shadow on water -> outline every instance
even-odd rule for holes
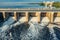
[[[0,14],[0,26],[1,26],[4,20],[1,12]]]
[[[54,27],[55,33],[58,39],[60,39],[60,28],[56,27]]]

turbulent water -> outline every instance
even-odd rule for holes
[[[60,31],[57,31],[58,30],[58,28],[56,28],[57,26],[52,25],[51,27],[50,24],[48,22],[45,23],[45,22],[43,23],[42,21],[41,23],[37,23],[37,22],[30,22],[28,24],[24,23],[19,20],[20,21],[14,22],[14,20],[12,18],[10,18],[8,20],[3,23],[2,27],[0,27],[0,40],[59,40],[59,38],[60,36],[59,36],[59,33]],[[13,21],[11,22],[11,20]],[[9,23],[8,25],[7,23]],[[14,23],[13,22],[14,22]],[[13,23],[13,24],[12,24]],[[60,29],[59,30],[60,30]]]

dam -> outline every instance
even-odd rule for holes
[[[0,38],[1,40],[59,40],[59,37],[60,35],[59,34],[60,33],[60,30],[58,28],[60,28],[60,9],[48,9],[48,8],[19,8],[19,9],[18,8],[7,8],[7,9],[4,9],[2,8],[0,9],[0,18],[2,18],[0,19],[1,21],[5,21],[3,23],[1,23],[3,25],[0,27]],[[58,25],[55,25],[55,24],[58,24]],[[23,22],[25,22],[23,23]],[[1,19],[2,19],[2,20]],[[57,30],[58,30],[58,31]],[[59,32],[58,31],[59,31]]]
[[[60,23],[60,19],[59,21],[60,17],[60,10],[58,9],[47,9],[35,8],[23,8],[19,9],[0,9],[0,14],[2,14],[3,21],[4,20],[6,20],[9,16],[13,16],[15,18],[13,19],[17,21],[19,18],[24,17],[24,20],[21,21],[29,22],[30,18],[34,17],[36,18],[32,19],[39,23],[42,21],[43,17],[47,17],[50,23]],[[46,19],[45,18],[45,20],[46,20]]]

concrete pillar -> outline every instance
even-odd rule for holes
[[[26,19],[26,22],[28,22],[29,18],[28,20],[29,15],[28,17],[28,12],[25,12],[26,16],[25,15]]]
[[[50,15],[50,22],[53,23],[54,21],[54,12],[51,12]]]
[[[17,22],[17,14],[18,13],[14,12],[14,18]]]
[[[47,11],[46,13],[46,17],[48,17],[49,13]]]
[[[60,12],[57,12],[57,16],[60,17]]]
[[[39,24],[40,22],[41,15],[40,17],[41,12],[36,12],[36,15],[38,19],[37,20]]]
[[[49,21],[51,16],[49,15],[52,13],[48,12],[47,11],[46,15],[49,19]]]
[[[3,13],[3,17],[5,20],[6,16],[6,13],[5,12],[1,12]]]

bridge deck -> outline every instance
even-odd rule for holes
[[[23,12],[28,11],[29,12],[33,12],[37,11],[46,12],[51,11],[56,12],[60,11],[60,9],[56,9],[44,8],[0,8],[0,11],[8,11],[6,12],[11,11],[15,11],[19,12],[17,11]]]

